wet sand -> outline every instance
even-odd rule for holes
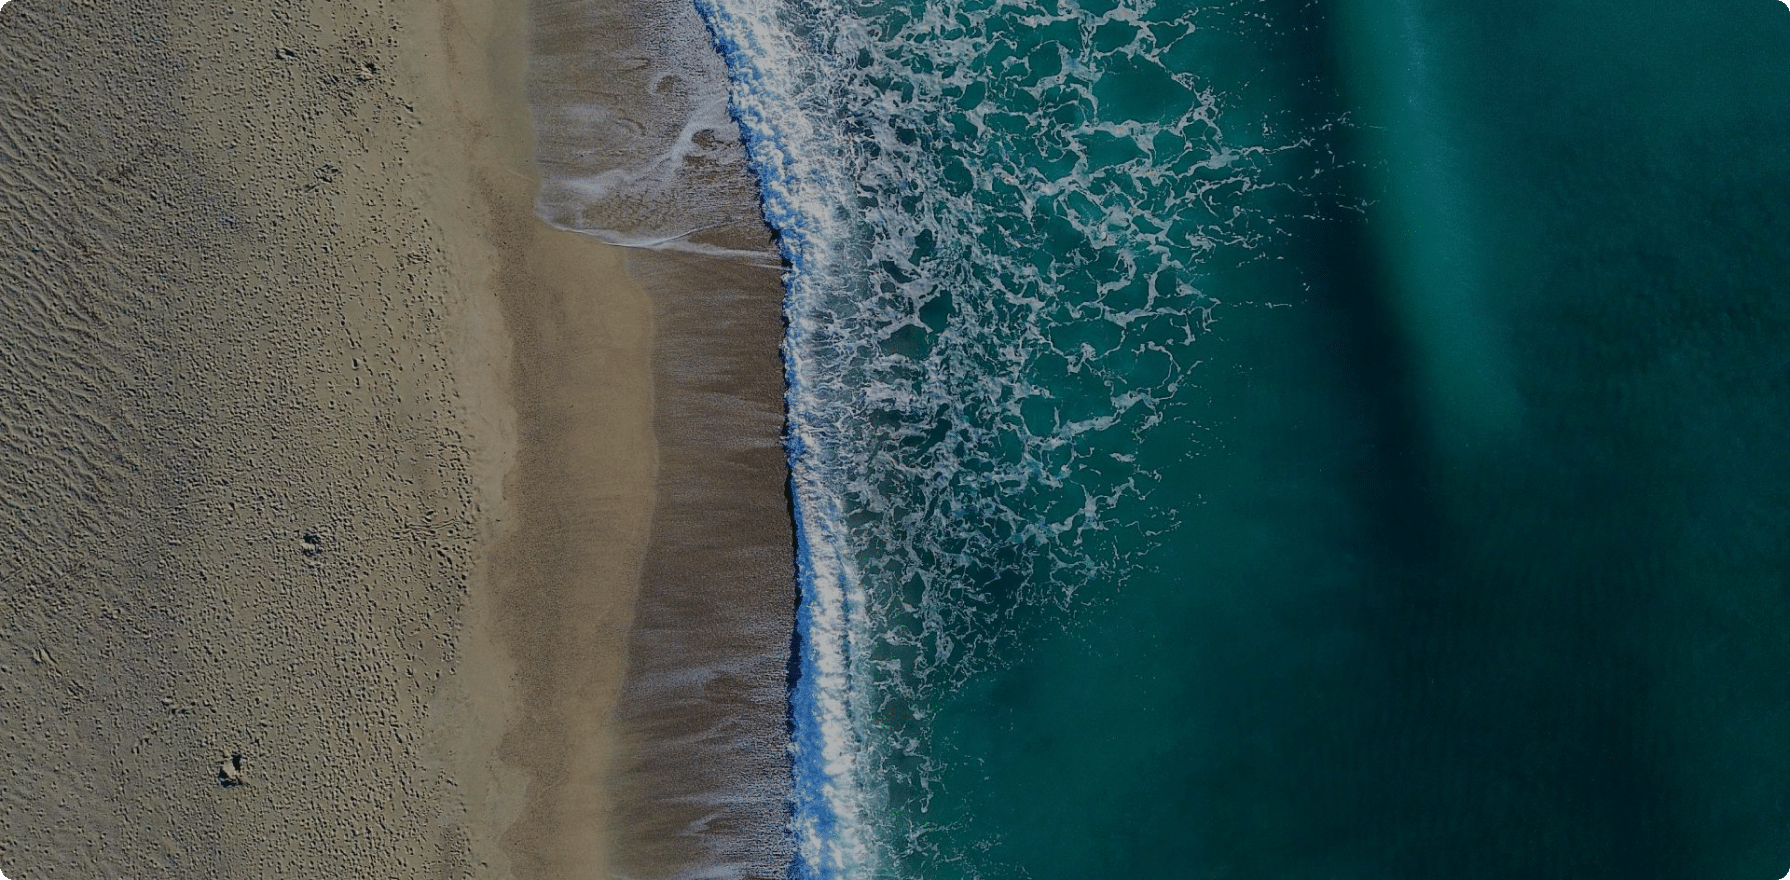
[[[736,126],[728,115],[725,69],[692,5],[657,1],[532,0],[535,19],[530,90],[539,133],[536,154],[543,179],[538,210],[556,225],[631,245],[628,267],[654,304],[658,491],[630,644],[629,670],[614,717],[621,746],[615,766],[614,867],[619,877],[748,880],[785,877],[790,863],[787,684],[796,597],[787,465],[783,451],[782,265],[765,224]]]
[[[536,220],[520,2],[335,0],[232,9],[183,0],[153,6],[16,0],[0,12],[0,572],[0,869],[15,877],[607,877],[618,739],[612,727],[659,478],[653,435],[652,308],[617,249]]]
[[[792,853],[786,829],[790,791],[787,679],[796,602],[786,460],[779,440],[783,425],[781,366],[776,350],[763,343],[781,336],[780,272],[681,254],[650,254],[630,258],[634,273],[656,301],[660,462],[659,493],[630,643],[630,666],[615,718],[626,747],[618,767],[617,865],[624,877],[716,877],[764,880],[786,877]]]

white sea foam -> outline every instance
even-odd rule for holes
[[[712,225],[668,236],[647,237],[628,235],[605,229],[580,229],[576,230],[617,246],[636,249],[685,253],[727,260],[739,263],[775,268],[782,264],[775,256],[764,251],[724,247],[701,242],[688,241],[688,237],[719,227]]]
[[[838,539],[844,532],[838,499],[807,450],[825,449],[803,381],[815,374],[810,341],[826,333],[826,322],[801,276],[804,266],[825,260],[824,248],[842,239],[838,195],[851,191],[828,173],[838,167],[826,161],[829,145],[839,145],[838,134],[824,129],[826,116],[791,111],[792,95],[826,80],[822,56],[795,45],[799,38],[781,19],[776,0],[735,0],[724,6],[700,0],[698,5],[728,60],[734,87],[731,101],[761,183],[766,217],[780,232],[784,255],[797,268],[788,288],[789,329],[784,348],[788,378],[789,442],[803,593],[798,625],[803,646],[801,677],[793,702],[795,733],[792,744],[795,798],[792,826],[798,853],[797,874],[815,879],[858,876],[869,860],[858,760],[860,754],[850,680],[855,634],[862,632],[863,601],[850,558]]]

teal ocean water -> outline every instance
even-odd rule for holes
[[[790,267],[787,283],[790,449],[803,581],[799,675],[793,679],[796,877],[845,878],[1772,878],[1790,867],[1790,134],[1790,10],[1770,0],[1462,4],[1437,0],[864,0],[700,0],[732,72],[733,101]]]

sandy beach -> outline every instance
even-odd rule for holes
[[[610,877],[617,792],[633,788],[642,736],[612,723],[627,680],[636,603],[654,532],[664,414],[654,410],[655,388],[686,387],[654,364],[654,304],[629,272],[624,250],[539,221],[528,102],[526,4],[507,0],[356,0],[231,9],[182,0],[154,7],[17,0],[0,15],[0,594],[0,869],[15,877]],[[740,503],[773,519],[751,535],[761,548],[785,536],[774,405],[748,414],[745,440],[721,428],[714,443],[744,445],[765,498]],[[752,355],[753,370],[775,365],[775,317]],[[660,874],[638,834],[628,848],[631,872]],[[775,401],[776,375],[741,380]],[[792,603],[787,580],[774,586],[770,607]],[[705,441],[670,441],[684,460]]]

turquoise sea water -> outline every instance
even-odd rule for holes
[[[790,442],[803,576],[801,674],[793,686],[799,878],[1771,878],[1790,866],[1790,46],[1790,10],[1770,0],[1529,3],[951,0],[852,3],[702,0],[734,78],[733,100],[788,260]]]

